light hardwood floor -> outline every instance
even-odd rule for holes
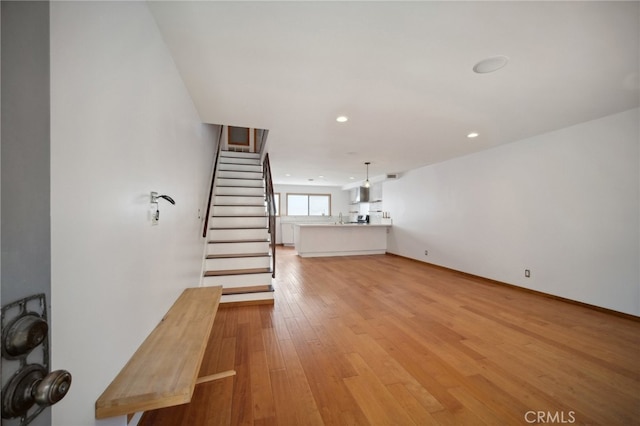
[[[197,386],[193,403],[146,413],[141,424],[147,426],[252,425],[429,425],[500,425],[536,423],[622,425],[640,424],[640,322],[538,295],[395,256],[369,256],[301,259],[292,249],[278,247],[276,305],[219,309],[200,376],[235,368],[237,376]]]

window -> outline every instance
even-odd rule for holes
[[[275,205],[275,214],[276,216],[280,216],[280,193],[275,193],[273,194]]]
[[[292,216],[331,216],[331,194],[287,194],[287,215]]]
[[[240,127],[228,126],[228,144],[233,145],[239,145],[250,146],[250,129],[248,128]]]

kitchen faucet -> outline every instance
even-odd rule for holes
[[[339,214],[339,224],[344,224],[343,220],[343,216],[341,211]]]

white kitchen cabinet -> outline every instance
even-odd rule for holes
[[[299,256],[306,257],[341,256],[385,254],[387,246],[387,233],[390,225],[346,224],[342,225],[329,223],[303,224],[297,223],[295,227],[295,247]]]
[[[290,246],[294,245],[294,224],[292,223],[282,223],[281,226],[281,237],[283,245]]]

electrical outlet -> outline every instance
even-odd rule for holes
[[[425,250],[424,253],[426,257],[428,254],[428,250]]]
[[[158,209],[154,207],[155,208],[150,209],[149,213],[151,222],[151,225],[154,226],[158,225],[159,215],[159,211]]]
[[[530,271],[529,269],[525,269],[525,277],[528,278],[530,277]]]

